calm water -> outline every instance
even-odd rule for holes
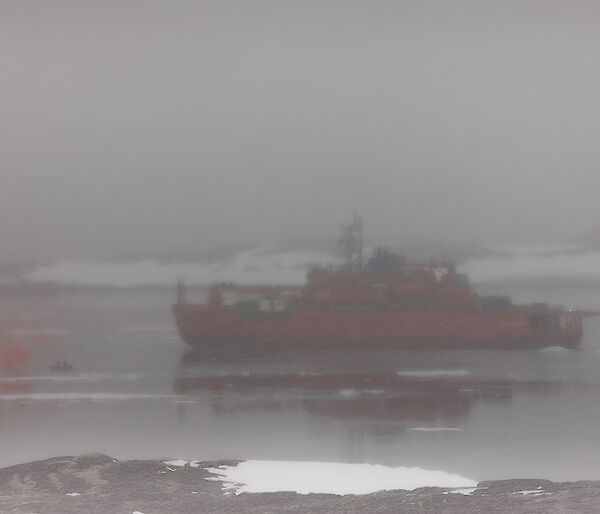
[[[537,477],[557,480],[600,479],[600,320],[586,319],[584,342],[578,351],[555,350],[512,352],[405,352],[376,356],[370,364],[355,362],[333,374],[317,362],[206,362],[180,342],[169,311],[171,293],[139,292],[82,292],[42,297],[0,298],[3,368],[0,380],[0,466],[59,455],[98,451],[120,458],[258,459],[315,460],[376,463],[439,469],[479,480],[514,477]],[[493,292],[512,294],[515,301],[544,301],[572,306],[600,308],[600,289],[498,289]],[[47,365],[67,359],[74,369],[69,372],[52,372]]]

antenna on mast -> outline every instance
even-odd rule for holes
[[[186,292],[185,285],[183,280],[180,276],[177,281],[177,303],[178,305],[182,305],[186,303]]]
[[[352,271],[360,271],[363,267],[363,252],[362,217],[356,214],[356,211],[353,215],[353,220],[351,224],[344,227],[339,242],[339,247],[343,257],[346,259],[347,265]]]

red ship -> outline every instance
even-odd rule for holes
[[[186,303],[183,285],[179,285],[177,304],[172,307],[182,341],[216,355],[250,355],[259,356],[284,352],[307,352],[314,357],[321,351],[347,352],[403,349],[521,349],[554,346],[576,347],[582,340],[582,316],[596,313],[563,310],[543,304],[513,305],[509,297],[482,297],[475,292],[464,275],[458,274],[452,264],[442,263],[407,264],[400,256],[378,247],[367,263],[363,263],[361,219],[355,216],[353,224],[347,227],[341,240],[348,262],[338,268],[312,268],[304,286],[243,286],[219,283],[211,287],[207,305]]]

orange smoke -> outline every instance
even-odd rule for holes
[[[0,355],[0,366],[5,371],[15,371],[26,364],[30,357],[30,352],[25,348],[15,343],[10,343],[3,346]]]

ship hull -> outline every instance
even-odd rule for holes
[[[173,305],[174,316],[183,341],[210,354],[226,356],[230,355],[259,356],[280,353],[320,355],[318,353],[401,350],[501,349],[532,349],[552,346],[577,347],[582,339],[581,323],[577,323],[568,328],[556,328],[552,330],[534,330],[526,313],[519,311],[497,312],[453,312],[343,311],[339,312],[300,310],[282,315],[264,316],[252,318],[236,317],[230,310],[203,305]]]

